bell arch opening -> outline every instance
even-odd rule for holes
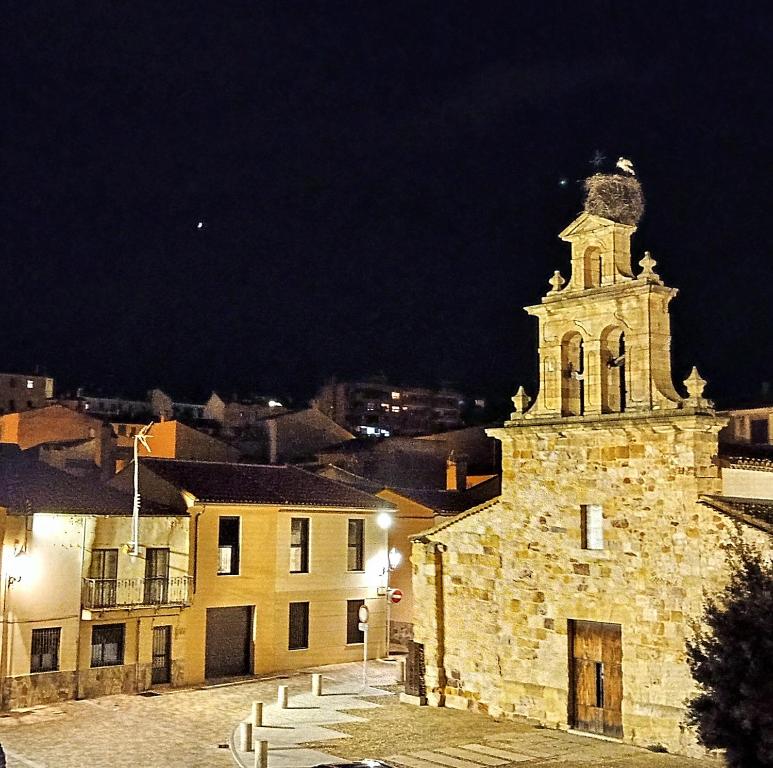
[[[602,256],[600,248],[596,246],[590,246],[585,251],[583,257],[583,287],[587,289],[600,286],[602,281]]]
[[[569,332],[563,339],[561,345],[562,374],[562,385],[561,410],[562,416],[579,416],[584,414],[585,408],[585,361],[584,342],[580,332]]]
[[[627,355],[625,335],[621,328],[613,326],[605,329],[601,337],[601,367],[601,404],[603,413],[613,413],[626,411],[626,389]]]

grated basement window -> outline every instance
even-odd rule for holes
[[[30,673],[58,671],[59,667],[59,654],[61,627],[51,628],[32,629],[32,635],[30,661]]]

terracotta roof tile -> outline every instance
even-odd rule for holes
[[[143,458],[142,466],[179,489],[189,492],[200,501],[228,503],[283,504],[281,505],[369,509],[393,508],[391,504],[370,494],[349,486],[292,466],[280,465],[268,465]]]
[[[64,513],[69,512],[82,514],[128,516],[132,514],[133,496],[110,488],[97,479],[74,476],[45,464],[26,452],[9,450],[16,447],[6,446],[0,454],[0,504],[8,509],[13,514],[26,514],[34,512]],[[180,515],[167,507],[143,499],[139,513],[144,516]]]

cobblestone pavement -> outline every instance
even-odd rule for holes
[[[235,765],[228,746],[236,724],[249,716],[252,701],[266,701],[264,722],[268,724],[278,684],[289,685],[290,707],[278,715],[283,720],[269,730],[269,768],[292,768],[304,761],[293,761],[309,750],[329,761],[366,757],[388,759],[404,768],[487,768],[559,766],[569,768],[603,765],[612,768],[720,768],[715,760],[690,760],[509,721],[502,722],[474,713],[399,704],[389,687],[395,673],[392,665],[371,663],[370,683],[383,689],[362,691],[358,665],[337,665],[274,678],[200,689],[172,690],[153,697],[122,695],[46,706],[0,716],[0,739],[8,755],[8,765],[20,768],[88,768],[142,766],[157,768],[176,766],[216,768]],[[309,701],[310,671],[323,672],[325,685],[324,703]],[[324,708],[337,710],[334,724],[328,727],[329,713],[313,713]],[[294,731],[302,732],[307,741],[296,748]],[[332,739],[327,731],[337,731]]]

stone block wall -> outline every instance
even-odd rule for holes
[[[415,640],[425,645],[429,702],[480,708],[492,714],[524,716],[549,727],[569,728],[568,626],[571,619],[622,625],[623,739],[643,746],[662,744],[673,752],[688,754],[700,752],[684,718],[684,701],[694,690],[684,653],[690,620],[701,615],[705,591],[719,591],[726,577],[725,551],[737,526],[733,521],[697,502],[700,494],[720,492],[719,472],[712,462],[721,421],[710,415],[647,416],[509,427],[494,432],[503,443],[503,493],[498,503],[434,530],[427,543],[414,543]],[[604,550],[588,550],[581,547],[581,506],[585,504],[602,504],[604,516]],[[744,534],[770,548],[766,535],[747,529]]]
[[[65,672],[53,672],[39,673],[5,679],[3,687],[2,709],[25,708],[75,698],[77,689],[77,672],[69,671]]]
[[[144,689],[137,684],[144,680],[145,674],[143,668],[151,665],[132,665],[111,666],[87,669],[80,671],[79,698],[90,698],[105,695],[124,693],[134,693]]]

